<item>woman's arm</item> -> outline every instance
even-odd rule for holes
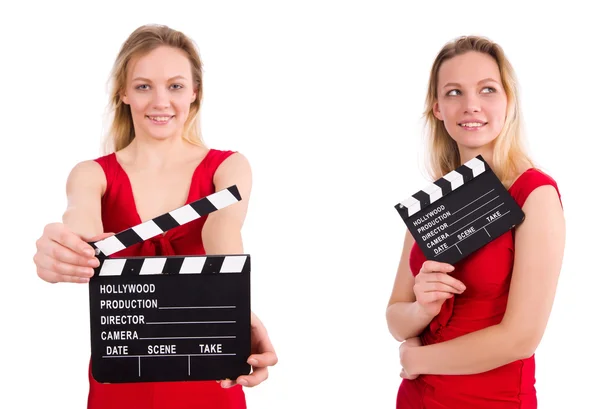
[[[442,343],[401,349],[401,363],[408,374],[441,374],[452,375],[481,373],[533,355],[544,333],[551,310],[562,264],[565,241],[565,222],[561,204],[556,191],[553,186],[541,186],[531,193],[524,204],[523,210],[526,215],[525,221],[515,230],[515,257],[506,313],[501,323]]]
[[[215,174],[214,179],[215,190],[219,191],[232,185],[236,185],[240,193],[242,200],[210,214],[207,219],[203,228],[202,237],[206,254],[240,254],[244,252],[241,232],[247,212],[252,182],[252,178],[250,166],[246,158],[238,152],[228,158],[220,165]],[[266,380],[268,376],[268,367],[276,364],[278,359],[270,340],[265,327],[255,314],[251,312],[251,333],[252,353],[247,361],[254,368],[250,375],[240,376],[235,381],[227,380],[221,382],[222,386],[226,388],[238,384],[246,386],[255,386]]]
[[[241,231],[246,217],[252,186],[252,177],[250,165],[245,157],[239,153],[235,153],[221,163],[215,174],[213,180],[215,191],[223,190],[232,185],[237,185],[242,200],[236,203],[209,214],[202,231],[202,238],[206,254],[240,254],[244,252]]]
[[[401,341],[418,336],[423,330],[439,312],[444,302],[449,298],[464,291],[464,284],[449,274],[454,270],[453,266],[447,263],[441,263],[429,260],[423,263],[418,274],[414,278],[409,266],[409,256],[415,240],[407,230],[403,250],[391,298],[386,312],[386,316],[389,330],[396,340]]]
[[[83,238],[90,239],[97,236],[103,232],[103,228],[101,216],[101,198],[106,185],[106,179],[103,171],[99,164],[94,161],[86,161],[80,163],[75,166],[69,175],[66,186],[67,204],[67,208],[63,215],[63,224],[73,232]]]
[[[405,236],[404,244],[392,292],[386,312],[386,317],[388,328],[391,334],[396,340],[401,342],[412,337],[418,336],[431,321],[435,315],[428,314],[423,310],[417,302],[413,288],[416,283],[409,266],[409,255],[415,240],[407,229]]]
[[[33,258],[37,271],[38,276],[45,281],[52,283],[67,282],[86,283],[93,274],[93,268],[99,265],[92,248],[86,241],[102,238],[101,203],[101,197],[106,185],[105,177],[100,165],[92,161],[86,161],[78,164],[73,168],[68,177],[66,189],[68,205],[63,217],[63,223],[51,223],[45,226],[42,236],[37,240],[36,245],[37,250]]]

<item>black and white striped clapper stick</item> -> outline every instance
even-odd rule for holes
[[[522,222],[525,216],[516,202],[480,154],[394,206],[427,259],[453,264],[465,258]]]
[[[122,383],[234,379],[251,371],[246,361],[250,353],[250,258],[249,254],[156,256],[146,257],[109,257],[121,250],[242,200],[235,185],[92,244],[101,263],[89,284],[92,376],[100,383]]]

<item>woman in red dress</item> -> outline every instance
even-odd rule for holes
[[[142,26],[131,34],[123,45],[114,65],[111,100],[114,116],[109,134],[110,154],[77,164],[68,177],[67,186],[68,207],[61,223],[48,224],[37,244],[37,252],[34,258],[39,276],[47,282],[88,283],[98,262],[91,247],[87,244],[141,223],[234,184],[239,188],[242,201],[119,252],[113,256],[129,256],[231,254],[243,253],[241,230],[246,214],[251,188],[251,172],[247,159],[237,152],[209,149],[202,142],[197,121],[202,93],[202,75],[200,58],[192,41],[181,33],[164,26]],[[251,319],[252,355],[247,359],[253,370],[250,375],[218,382],[167,382],[124,384],[99,384],[89,372],[90,386],[88,408],[134,409],[185,408],[238,409],[247,407],[242,386],[256,386],[267,378],[267,369],[278,361],[264,326],[253,313]]]
[[[537,407],[534,353],[542,337],[550,313],[561,268],[565,241],[565,225],[558,186],[551,177],[534,166],[521,146],[521,121],[515,77],[512,67],[499,46],[482,37],[463,37],[446,45],[435,59],[430,75],[426,113],[428,128],[431,177],[435,180],[476,156],[481,154],[526,215],[524,222],[454,265],[427,260],[408,231],[386,315],[391,334],[400,342],[401,380],[395,407],[406,409],[478,408],[495,409],[532,409]]]

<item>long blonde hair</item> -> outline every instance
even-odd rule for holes
[[[523,132],[520,108],[518,85],[513,67],[506,57],[502,48],[497,44],[484,37],[476,36],[462,36],[446,44],[437,55],[431,68],[424,114],[426,126],[427,143],[429,148],[428,171],[430,175],[434,180],[438,179],[461,165],[458,146],[448,133],[443,122],[434,117],[434,106],[437,100],[438,76],[442,63],[447,60],[470,51],[474,51],[487,54],[494,58],[498,65],[502,84],[507,96],[507,110],[505,123],[495,141],[492,165],[494,172],[506,188],[517,177],[521,166],[535,167],[533,162],[526,153],[523,141]]]
[[[190,62],[194,86],[197,88],[197,97],[190,107],[189,116],[184,127],[183,138],[190,143],[201,146],[205,145],[200,134],[199,119],[199,114],[202,96],[202,65],[197,48],[192,40],[181,32],[162,25],[145,25],[136,29],[123,44],[114,63],[111,74],[110,95],[108,110],[111,117],[109,129],[105,136],[104,153],[118,151],[129,145],[135,137],[135,132],[130,107],[122,102],[121,94],[126,85],[127,72],[130,61],[134,58],[144,55],[161,46],[168,46],[181,50],[186,53]]]

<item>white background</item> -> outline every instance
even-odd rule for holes
[[[145,1],[92,4],[55,2],[3,6],[0,24],[2,42],[0,103],[2,146],[0,197],[2,206],[1,265],[0,407],[21,408],[45,407],[83,408],[87,399],[89,346],[88,294],[86,285],[50,285],[37,278],[32,260],[36,241],[46,223],[59,220],[66,205],[64,190],[67,173],[79,161],[99,156],[109,69],[122,43],[134,28],[146,23],[164,23],[189,34],[199,46],[205,67],[205,91],[202,117],[204,138],[212,148],[239,150],[249,158],[254,171],[254,189],[244,234],[246,251],[253,256],[253,308],[266,323],[280,359],[267,382],[246,392],[250,408],[394,407],[399,378],[398,345],[387,332],[384,314],[402,245],[404,226],[393,206],[426,183],[422,167],[422,111],[430,65],[442,44],[461,34],[482,34],[500,43],[516,69],[522,88],[522,104],[532,155],[560,185],[568,226],[567,249],[555,305],[544,339],[537,352],[537,385],[540,408],[591,407],[595,404],[600,359],[596,339],[600,268],[596,261],[597,212],[591,199],[597,189],[598,115],[598,44],[600,29],[592,11],[579,1],[533,7],[505,1],[492,6],[482,2],[430,1],[403,7],[400,2],[216,2]]]

